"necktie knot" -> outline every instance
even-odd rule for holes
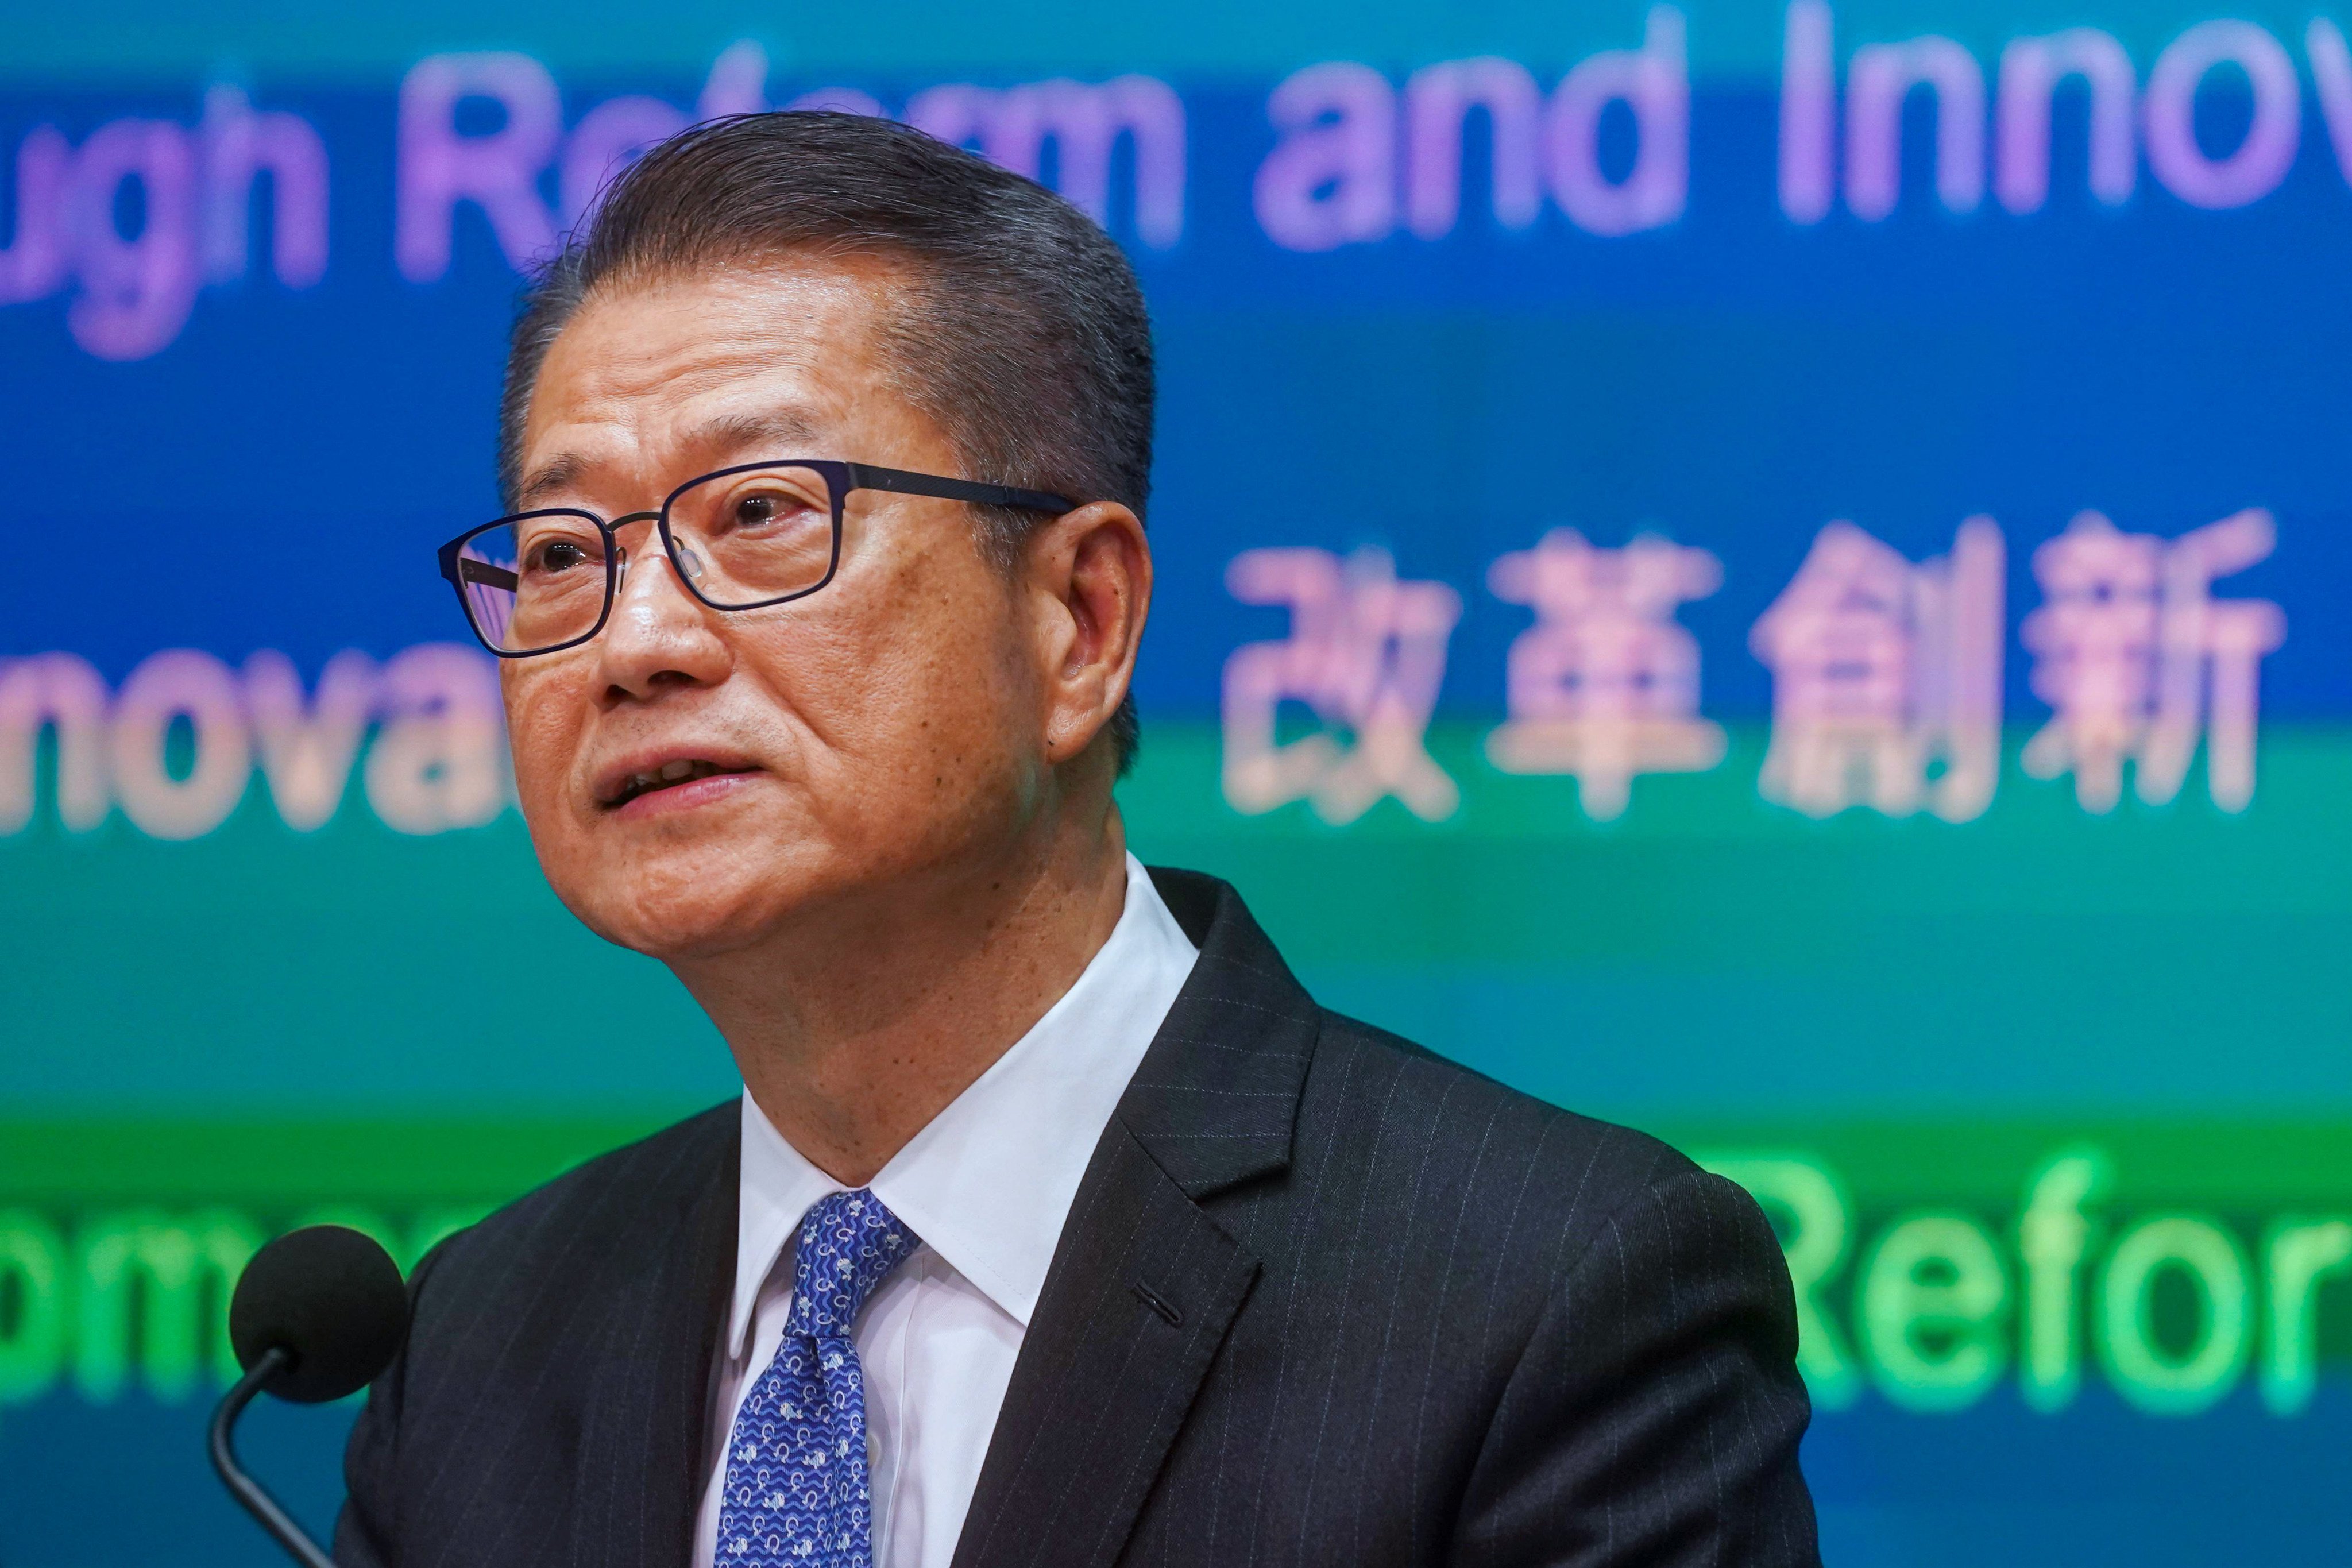
[[[918,1247],[920,1240],[867,1190],[835,1194],[811,1207],[802,1224],[795,1263],[795,1291],[790,1323],[772,1362],[743,1400],[733,1426],[719,1525],[718,1561],[729,1568],[871,1568],[872,1514],[863,1376],[850,1327],[858,1311],[887,1274]]]
[[[919,1238],[867,1189],[833,1194],[811,1207],[803,1222],[798,1243],[791,1331],[818,1340],[848,1338],[852,1322],[879,1282],[919,1245]]]

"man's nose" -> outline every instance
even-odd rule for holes
[[[730,663],[726,643],[716,624],[719,614],[698,601],[683,582],[654,528],[646,525],[633,544],[623,547],[612,613],[598,643],[610,700],[644,700],[670,686],[709,684],[724,678]],[[614,520],[615,535],[633,524],[649,524],[656,514],[643,513]]]

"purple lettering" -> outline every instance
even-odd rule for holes
[[[1433,64],[1414,73],[1404,89],[1407,132],[1406,210],[1408,226],[1421,238],[1436,239],[1453,231],[1459,216],[1465,120],[1473,108],[1487,114],[1492,147],[1491,181],[1494,218],[1509,229],[1527,229],[1540,216],[1542,195],[1539,158],[1541,94],[1527,68],[1508,59],[1485,58]]]
[[[261,769],[283,822],[298,832],[312,832],[331,820],[341,805],[362,740],[379,700],[379,676],[373,660],[354,649],[335,654],[320,673],[315,694],[307,700],[292,660],[276,650],[261,649],[249,656],[243,669],[243,698]]]
[[[769,108],[765,91],[770,62],[765,49],[754,40],[744,39],[728,47],[715,58],[698,100],[695,116],[698,121],[735,115],[762,112]]]
[[[1671,224],[1683,215],[1687,194],[1689,95],[1683,15],[1672,6],[1659,5],[1648,12],[1643,45],[1639,49],[1607,51],[1590,57],[1570,70],[1555,92],[1549,130],[1549,174],[1553,197],[1574,223],[1594,235],[1619,236]],[[1637,130],[1637,150],[1633,169],[1622,182],[1612,182],[1601,172],[1597,133],[1602,111],[1611,101],[1623,101],[1632,109]]]
[[[1827,216],[1834,198],[1834,144],[1836,104],[1832,12],[1824,0],[1794,0],[1786,15],[1780,122],[1779,192],[1781,209],[1793,223],[1811,225]]]
[[[293,289],[313,286],[323,278],[328,263],[329,165],[325,146],[314,128],[299,116],[281,111],[255,112],[242,90],[218,85],[207,92],[201,132],[205,174],[204,255],[205,275],[215,282],[242,278],[247,270],[249,212],[257,175],[268,174],[273,204],[271,228],[273,269],[279,281]]]
[[[1263,230],[1277,245],[1295,251],[1316,252],[1387,237],[1396,221],[1396,98],[1386,78],[1363,64],[1335,62],[1307,67],[1279,84],[1270,100],[1267,113],[1283,138],[1259,168],[1254,184],[1254,207]]]
[[[904,117],[908,123],[949,144],[978,150],[987,130],[995,96],[991,90],[969,84],[946,84],[920,91],[908,101]]]
[[[2108,33],[2090,28],[2074,28],[2043,37],[2019,38],[2002,52],[1996,117],[1994,187],[2002,205],[2014,214],[2037,211],[2048,198],[2051,158],[2051,103],[2055,86],[2066,75],[2081,76],[2090,91],[2089,187],[2098,200],[2111,205],[2124,204],[2134,191],[2137,161],[2134,124],[2137,72],[2121,44]]]
[[[106,754],[109,695],[105,683],[85,659],[67,652],[0,661],[0,836],[22,832],[30,823],[36,802],[36,767],[41,731],[53,728],[57,735],[55,795],[58,817],[70,831],[84,832],[100,826],[110,806]]]
[[[29,132],[18,149],[16,162],[15,236],[0,253],[0,305],[45,298],[64,283],[69,268],[60,221],[72,155],[71,146],[57,129],[42,124]]]
[[[2160,183],[2181,201],[2204,209],[2229,209],[2248,205],[2277,188],[2294,159],[2299,137],[2300,99],[2295,69],[2284,47],[2264,28],[2243,21],[2214,20],[2188,28],[2161,53],[2149,74],[2144,107],[2146,141],[2149,165]],[[2242,143],[2225,158],[2209,158],[2197,141],[2193,125],[2195,98],[2208,74],[2225,64],[2237,67],[2247,79],[2252,97],[2252,116]]]
[[[571,133],[563,151],[560,183],[563,221],[568,228],[576,226],[585,217],[607,184],[645,152],[687,127],[687,114],[664,100],[645,96],[626,96],[607,100],[588,112]]]
[[[1056,147],[1052,187],[1101,224],[1108,224],[1113,153],[1123,136],[1134,149],[1135,233],[1147,245],[1162,249],[1181,240],[1184,216],[1188,131],[1181,100],[1165,83],[1131,74],[1097,86],[1059,79],[994,91],[966,84],[948,84],[920,92],[908,106],[907,121],[953,145],[974,146],[998,164],[1033,178],[1044,179],[1046,143]]]
[[[2352,184],[2352,50],[2348,50],[2344,36],[2332,21],[2323,17],[2313,19],[2306,32],[2306,46],[2317,97],[2341,174]]]
[[[395,251],[400,269],[413,282],[430,282],[445,275],[449,268],[455,210],[460,202],[472,202],[486,214],[509,266],[523,270],[551,254],[556,246],[555,223],[536,181],[554,154],[562,129],[556,83],[538,60],[515,52],[431,56],[409,70],[400,92]],[[459,135],[456,122],[457,106],[467,98],[490,99],[504,108],[507,122],[497,131],[478,136]]]
[[[110,755],[118,801],[133,824],[152,837],[170,840],[194,839],[220,826],[242,800],[251,772],[251,746],[241,698],[233,673],[213,655],[194,650],[167,650],[152,655],[132,671],[119,693],[110,737]],[[188,719],[194,736],[194,758],[186,777],[174,777],[165,761],[166,737],[175,719]]]
[[[99,358],[121,361],[147,357],[172,342],[188,318],[199,283],[194,232],[197,161],[189,133],[164,121],[122,120],[108,123],[91,135],[76,158],[68,195],[69,231],[82,289],[68,311],[68,327],[79,344]],[[121,187],[133,180],[141,185],[145,211],[137,235],[125,237],[117,226],[115,205]]]
[[[1866,221],[1880,221],[1894,212],[1899,191],[1901,108],[1914,88],[1928,87],[1937,101],[1936,180],[1938,195],[1948,211],[1971,212],[1982,199],[1984,182],[1985,90],[1981,69],[1963,46],[1941,37],[1923,37],[1898,43],[1870,45],[1855,50],[1849,69],[1846,192],[1849,209]]]

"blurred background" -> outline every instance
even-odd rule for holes
[[[2342,1553],[2352,1406],[2352,49],[2314,6],[2136,0],[1732,0],[1144,5],[431,3],[385,9],[100,0],[0,15],[0,1510],[5,1568],[267,1563],[272,1552],[206,1473],[201,1427],[225,1376],[225,1288],[260,1239],[321,1216],[368,1228],[407,1263],[444,1233],[572,1163],[737,1091],[724,1047],[662,969],[590,938],[544,889],[506,778],[492,674],[433,567],[438,542],[494,512],[491,410],[518,281],[641,147],[702,116],[796,104],[899,116],[1046,181],[1129,247],[1156,311],[1163,369],[1155,611],[1139,682],[1145,746],[1123,802],[1142,854],[1233,879],[1318,995],[1549,1100],[1655,1131],[1758,1194],[1787,1244],[1818,1417],[1805,1451],[1831,1561],[1844,1564],[2306,1563]],[[256,1413],[248,1455],[323,1531],[351,1405]]]

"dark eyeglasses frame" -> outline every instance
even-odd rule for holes
[[[761,609],[804,598],[824,589],[838,573],[846,500],[853,490],[868,489],[1061,515],[1077,509],[1079,503],[1051,493],[834,459],[783,458],[730,466],[696,477],[670,491],[657,510],[630,513],[608,521],[580,508],[548,508],[510,514],[471,529],[439,548],[440,574],[452,584],[469,628],[488,651],[501,658],[531,658],[579,646],[597,637],[609,619],[625,559],[614,531],[637,522],[652,520],[677,579],[701,605],[724,612]],[[782,468],[803,468],[820,474],[828,485],[831,507],[831,550],[824,574],[814,584],[792,593],[743,605],[721,605],[703,594],[688,574],[671,531],[670,510],[681,496],[709,482],[737,474]],[[482,534],[533,518],[574,517],[592,523],[604,538],[605,578],[603,606],[593,626],[578,637],[544,647],[518,651],[494,647],[477,623],[465,590],[468,580],[510,590],[518,585],[503,569],[460,558],[465,545]]]

